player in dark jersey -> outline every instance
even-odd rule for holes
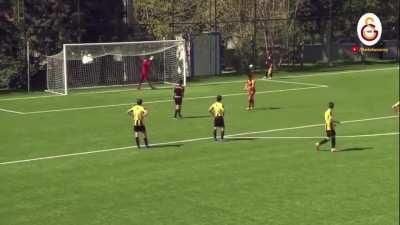
[[[179,114],[180,119],[181,118],[182,118],[181,112],[182,106],[182,102],[184,95],[185,88],[184,88],[183,84],[183,80],[179,80],[178,84],[175,86],[174,90],[174,94],[173,98],[175,103],[175,111],[174,118],[176,119]]]
[[[273,61],[272,56],[273,55],[269,53],[267,57],[265,62],[266,68],[265,80],[266,79],[272,79]]]
[[[154,88],[151,83],[149,79],[149,74],[151,65],[153,60],[153,56],[148,57],[150,58],[144,58],[142,61],[141,69],[140,74],[141,75],[138,88],[140,91],[142,83],[145,81],[147,81],[152,90]]]

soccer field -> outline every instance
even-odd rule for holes
[[[189,82],[183,105],[183,119],[173,120],[172,89],[140,90],[130,88],[84,91],[76,91],[67,96],[58,96],[41,93],[0,95],[0,225],[78,225],[124,225],[128,224],[149,225],[265,225],[269,224],[278,225],[399,225],[399,151],[398,118],[390,107],[399,97],[399,74],[398,63],[381,66],[356,66],[330,72],[281,72],[272,80],[257,80],[255,111],[246,112],[247,95],[243,88],[246,76],[223,76]],[[143,105],[150,111],[146,121],[151,148],[138,150],[134,143],[130,118],[126,112],[137,98],[143,98]],[[331,153],[329,143],[317,152],[314,144],[324,136],[323,114],[329,101],[335,101],[335,117],[342,122],[337,128],[337,153]],[[212,136],[212,119],[207,111],[217,94],[221,94],[226,111],[226,141],[213,142]]]

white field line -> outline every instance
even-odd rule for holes
[[[242,133],[238,134],[227,135],[227,137],[233,137],[245,135],[249,135],[263,133],[268,133],[272,132],[281,131],[291,130],[307,128],[323,126],[326,124],[322,123],[319,123],[321,124],[314,124],[301,126],[295,127],[285,128],[281,128],[270,130],[261,131],[247,132]],[[342,124],[351,123],[361,122],[370,121],[376,120],[393,118],[397,118],[399,116],[386,116],[382,117],[375,117],[371,118],[354,120],[344,121],[341,122]]]
[[[326,138],[326,136],[242,136],[238,137],[226,137],[229,139],[311,139]],[[357,135],[347,135],[337,136],[335,137],[342,138],[358,138],[371,137],[384,136],[399,135],[399,132],[390,132],[388,133],[377,133],[373,134]]]
[[[94,154],[98,153],[115,151],[120,150],[136,148],[136,146],[126,146],[124,147],[113,148],[82,152],[74,153],[58,155],[42,157],[34,158],[19,160],[12,161],[0,162],[0,165],[15,164],[28,162],[35,161],[51,159],[62,158],[74,156]],[[225,136],[228,138],[251,134],[262,133],[269,133],[277,131],[281,131],[299,129],[310,127],[322,126],[325,124],[314,124],[310,125],[292,127],[282,128],[266,130],[253,132],[244,132]],[[185,143],[199,141],[212,139],[214,137],[203,137],[199,138],[187,139],[182,140],[150,144],[150,146],[159,146],[175,144],[181,143]],[[367,119],[353,120],[345,121],[342,123],[348,123],[368,121],[374,120],[385,119],[393,118],[398,116],[383,116],[385,117],[365,118]]]
[[[7,112],[8,113],[19,114],[23,114],[25,113],[17,111],[5,109],[0,108],[0,111]]]
[[[68,111],[85,110],[89,109],[106,108],[124,106],[131,105],[134,103],[123,103],[119,104],[103,105],[94,106],[80,107],[66,108],[58,109],[46,110],[27,112],[23,112],[23,114],[39,114],[46,113],[59,112]],[[258,94],[285,92],[303,90],[319,88],[322,88],[322,86],[311,86],[313,87],[294,88],[265,91],[260,91],[255,94]],[[205,99],[216,98],[216,94],[211,96],[202,96],[198,97],[184,98],[184,101],[188,101],[201,99]],[[144,102],[145,106],[147,104],[162,103],[169,102],[173,102],[172,98],[167,100],[158,100],[154,101]],[[240,93],[236,93],[226,94],[222,96],[225,97],[247,95],[247,93],[243,92]]]
[[[285,83],[289,84],[304,85],[308,86],[323,87],[325,88],[329,86],[328,85],[324,85],[312,83],[296,82],[289,81],[273,80],[260,79],[258,80],[269,82]]]
[[[57,93],[58,94],[46,95],[37,96],[25,97],[5,98],[0,98],[0,101],[4,101],[23,100],[33,99],[48,98],[61,97],[65,97],[68,95],[64,95]],[[111,93],[115,93],[133,91],[131,92],[137,91],[136,88],[131,88],[129,89],[125,89],[100,91],[80,92],[71,94],[74,95],[85,95],[96,94]],[[159,87],[156,89],[166,89],[171,88],[171,87]],[[142,90],[149,90],[152,88],[147,87],[143,87]],[[44,91],[47,92],[49,91]]]
[[[391,70],[395,69],[399,69],[399,67],[387,67],[389,68],[372,69],[358,70],[354,70],[338,72],[324,72],[312,74],[300,75],[295,75],[285,76],[279,77],[279,79],[284,78],[289,78],[308,77],[313,76],[334,75],[338,75],[350,73],[359,73],[372,71]],[[44,95],[42,96],[21,97],[9,98],[0,98],[0,101],[25,100],[30,99],[44,98],[61,97],[66,97],[62,95]],[[107,93],[122,92],[133,91],[133,89],[125,89],[123,90],[112,90],[104,91],[90,92],[78,93],[74,93],[74,95],[79,95],[96,94]],[[189,85],[189,87],[203,86],[216,84],[220,84],[239,83],[245,82],[245,80],[240,80],[242,81],[232,81],[216,82],[201,84],[193,85]],[[307,84],[310,85],[318,85],[316,84]],[[278,82],[275,80],[271,80],[276,82]],[[142,88],[145,89],[149,89],[147,88]]]
[[[278,78],[290,78],[307,77],[320,76],[335,75],[339,75],[351,73],[359,73],[376,71],[389,70],[399,69],[399,67],[389,67],[387,68],[372,69],[358,70],[339,71],[337,72],[325,72],[309,74],[301,75],[296,75],[282,76]]]
[[[73,95],[83,95],[98,94],[109,93],[132,92],[136,91],[136,88],[131,88],[127,89],[125,86],[125,89],[116,90],[94,91],[87,92],[73,93]],[[26,99],[51,98],[54,97],[63,97],[67,96],[62,94],[56,93],[54,91],[54,95],[48,95],[36,96],[26,97],[4,98],[0,98],[0,101],[25,100]],[[244,83],[247,81],[245,80],[233,80],[235,81],[230,81],[214,82],[199,84],[188,85],[188,87],[194,87],[207,86],[214,85],[227,84],[240,83]],[[319,86],[324,87],[327,85],[323,85],[308,83],[302,83],[296,82],[282,81],[268,80],[258,79],[263,81],[278,82],[291,84],[295,84],[311,86]],[[174,87],[170,86],[168,87],[157,87],[157,89],[171,89]],[[141,89],[144,90],[149,90],[152,88],[146,87],[145,87]],[[46,92],[53,93],[53,92],[46,91]],[[130,85],[133,86],[138,86],[136,85]]]

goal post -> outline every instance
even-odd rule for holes
[[[153,57],[149,74],[149,80],[154,83],[163,84],[175,84],[178,80],[182,79],[185,85],[188,74],[188,66],[186,54],[185,40],[163,40],[161,41],[125,42],[95,43],[71,44],[63,44],[63,51],[55,55],[47,56],[47,91],[53,93],[67,95],[69,90],[73,89],[135,85],[139,83],[140,79],[141,62],[145,58]]]

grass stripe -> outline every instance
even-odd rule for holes
[[[0,162],[0,165],[16,164],[30,162],[34,161],[45,160],[68,157],[85,155],[108,152],[122,150],[136,148],[136,146],[124,146],[126,147],[121,147],[105,149],[74,153],[58,155],[41,157],[12,161]],[[230,135],[226,135],[227,139],[234,137],[245,135],[261,133],[269,133],[271,132],[282,131],[300,129],[311,127],[323,126],[325,124],[313,124],[309,125],[274,129],[260,131],[250,132],[244,132]],[[202,137],[200,138],[196,138],[180,140],[176,141],[164,142],[152,144],[149,146],[160,146],[172,144],[183,143],[193,142],[212,139],[214,137]],[[344,121],[343,123],[351,123],[368,121],[393,118],[398,116],[384,116],[382,117],[378,117],[370,118],[355,120]]]

